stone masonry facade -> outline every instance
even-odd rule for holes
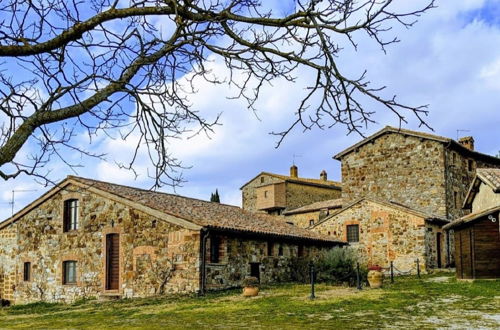
[[[395,201],[431,214],[443,217],[447,217],[446,200],[445,163],[445,150],[440,142],[429,140],[423,140],[419,138],[392,133],[383,135],[369,143],[365,144],[358,149],[342,157],[342,173],[343,187],[342,198],[347,203],[351,202],[363,197],[374,197],[389,201]]]
[[[333,188],[328,186],[310,182],[304,182],[288,181],[278,177],[264,173],[262,173],[244,186],[242,189],[242,203],[243,209],[255,212],[264,211],[258,207],[263,204],[259,199],[265,198],[277,201],[277,208],[281,211],[272,210],[271,214],[281,215],[282,211],[294,209],[312,203],[341,197],[341,191],[340,187]],[[284,185],[284,189],[273,189],[277,185]]]
[[[291,280],[290,276],[294,261],[301,256],[318,251],[315,244],[330,247],[341,244],[326,237],[326,243],[316,234],[305,231],[304,236],[299,236],[300,229],[294,229],[296,237],[256,233],[236,234],[213,232],[213,229],[189,229],[183,225],[154,216],[140,208],[139,204],[121,203],[105,192],[86,189],[70,183],[43,199],[12,222],[0,228],[0,298],[16,303],[25,303],[38,301],[61,302],[71,302],[81,298],[114,296],[126,298],[152,296],[176,293],[194,293],[199,291],[204,283],[204,289],[221,289],[240,286],[245,277],[252,275],[258,276],[262,283]],[[106,283],[107,275],[107,235],[119,235],[118,289],[109,290]],[[63,231],[64,205],[67,200],[78,200],[78,225],[76,230]],[[76,262],[76,282],[65,284],[63,266],[64,262]],[[213,207],[234,213],[235,207],[203,202],[205,207]],[[212,261],[212,237],[218,237],[218,260]],[[25,278],[24,267],[28,262],[31,268],[29,279]],[[210,233],[206,242],[202,237],[204,230]],[[147,198],[148,192],[136,190]],[[203,284],[201,274],[204,269],[205,277]],[[203,245],[206,258],[202,261]],[[191,203],[199,203],[191,199],[185,199]],[[319,237],[311,241],[307,236]],[[280,226],[289,227],[278,220]]]
[[[0,230],[1,246],[0,256],[9,262],[2,260],[4,283],[2,297],[17,303],[37,301],[72,301],[79,298],[97,296],[107,293],[104,287],[105,258],[104,247],[106,235],[112,233],[119,234],[120,250],[119,257],[120,283],[118,292],[111,292],[124,297],[139,297],[157,294],[161,289],[165,292],[195,292],[198,288],[198,268],[199,232],[186,230],[100,196],[68,187],[36,208],[12,225]],[[62,225],[63,201],[69,198],[79,199],[79,226],[76,231],[63,232]],[[62,263],[69,260],[77,262],[77,284],[65,285],[62,281]],[[32,268],[30,281],[23,281],[22,270],[24,262],[30,262]],[[161,288],[166,276],[172,276],[163,288]],[[14,231],[16,238],[10,237]]]
[[[341,211],[312,228],[312,230],[347,241],[347,225],[357,225],[359,229],[359,242],[350,242],[350,246],[357,249],[362,260],[367,265],[379,265],[383,267],[389,267],[391,260],[398,270],[405,272],[411,270],[414,274],[416,270],[416,260],[419,259],[422,272],[437,266],[436,256],[440,255],[442,265],[446,262],[446,251],[443,243],[439,254],[436,250],[438,234],[443,241],[442,231],[439,226],[426,222],[425,217],[399,207],[394,207],[365,199]]]

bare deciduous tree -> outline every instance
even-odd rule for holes
[[[79,166],[68,161],[63,155],[65,148],[92,157],[105,156],[91,153],[73,139],[84,130],[91,140],[98,134],[119,130],[122,138],[139,133],[138,147],[145,144],[157,173],[151,173],[158,185],[164,183],[175,184],[179,182],[174,170],[182,165],[168,150],[167,141],[189,131],[193,134],[211,131],[219,118],[211,120],[202,117],[189,101],[189,95],[196,92],[194,79],[204,79],[212,84],[228,83],[238,90],[236,97],[245,99],[251,109],[265,83],[278,79],[293,81],[298,68],[305,68],[313,72],[316,78],[304,99],[297,106],[292,125],[277,133],[278,146],[292,129],[345,125],[347,132],[359,131],[373,120],[366,104],[374,101],[390,110],[404,122],[407,115],[412,114],[424,125],[425,106],[410,106],[399,103],[395,97],[385,98],[381,92],[383,88],[370,84],[365,73],[350,78],[337,63],[346,44],[356,48],[360,34],[366,34],[385,51],[386,46],[398,41],[390,30],[396,25],[412,26],[418,16],[434,6],[434,0],[428,0],[418,8],[405,12],[395,9],[393,0],[300,0],[291,2],[289,13],[279,14],[266,9],[259,0],[94,0],[88,1],[4,0],[0,5],[0,103],[0,175],[5,181],[22,173],[48,178],[50,160],[57,156],[70,167]],[[231,74],[225,79],[212,75],[206,65],[209,56],[221,59]],[[28,160],[19,161],[19,151],[29,142],[38,143],[38,152],[30,152]],[[137,148],[129,163],[120,165],[133,170],[137,154]]]

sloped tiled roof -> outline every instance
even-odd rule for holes
[[[477,170],[477,175],[496,192],[500,192],[500,169],[498,168],[480,168],[478,169]]]
[[[483,210],[469,214],[463,217],[453,221],[443,227],[443,229],[448,230],[461,226],[465,224],[473,222],[487,215],[491,214],[495,217],[496,216],[498,216],[498,212],[500,211],[500,205],[498,205],[493,207]],[[500,221],[500,219],[495,219],[495,221]]]
[[[478,168],[476,171],[476,175],[469,188],[463,204],[463,208],[467,209],[471,208],[474,199],[482,182],[488,186],[496,193],[500,193],[500,169],[494,168]]]
[[[265,214],[260,214],[247,211],[235,206],[216,203],[165,193],[152,191],[74,176],[68,176],[59,186],[63,186],[68,183],[79,183],[85,188],[104,192],[128,201],[132,204],[138,204],[146,207],[202,227],[224,230],[240,231],[266,235],[272,235],[300,239],[305,239],[332,243],[341,242],[330,237],[312,232],[308,230],[290,225],[276,217]],[[21,215],[26,213],[28,207],[18,212]],[[16,221],[17,213],[7,222]],[[36,207],[43,201],[39,199],[32,207]]]
[[[261,175],[266,175],[274,177],[280,179],[284,181],[289,182],[300,184],[313,185],[320,186],[333,189],[341,189],[341,183],[337,181],[317,179],[309,178],[295,177],[278,174],[267,172],[262,172],[244,184],[240,189],[241,189]]]
[[[333,158],[339,160],[345,155],[348,154],[367,143],[387,133],[395,133],[407,135],[429,140],[432,140],[447,144],[453,145],[453,146],[461,151],[482,159],[487,159],[487,160],[500,165],[500,159],[496,158],[496,157],[471,150],[463,146],[458,142],[450,138],[445,137],[433,134],[388,126],[386,127],[346,149],[335,155]]]
[[[363,197],[356,200],[336,211],[313,226],[315,227],[333,218],[339,214],[351,208],[361,202],[366,201],[374,203],[396,209],[418,216],[430,222],[444,223],[448,223],[450,222],[446,219],[426,213],[416,209],[397,202],[384,200],[376,198],[370,197]]]
[[[283,214],[286,215],[296,214],[316,211],[324,209],[328,209],[341,208],[342,206],[342,200],[343,199],[339,198],[338,199],[334,199],[317,202],[308,205],[284,212]]]

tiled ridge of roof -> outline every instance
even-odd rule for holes
[[[490,185],[495,192],[500,192],[500,169],[498,168],[478,168],[477,171],[477,175],[484,180],[488,182],[485,182]]]
[[[338,208],[342,207],[343,202],[342,198],[337,198],[339,199],[334,199],[322,201],[317,202],[306,205],[295,209],[289,210],[283,213],[284,215],[288,215],[302,213],[310,212],[319,210],[324,209]]]
[[[276,217],[265,214],[254,213],[235,206],[217,203],[161,192],[157,192],[85,178],[70,176],[69,178],[78,182],[115,195],[176,217],[184,219],[200,226],[213,228],[226,229],[258,233],[309,239],[321,241],[340,242],[328,236],[323,235],[301,228],[289,225]]]
[[[465,152],[467,152],[475,155],[478,157],[484,157],[490,160],[498,160],[498,164],[500,164],[500,160],[495,157],[491,155],[485,154],[474,150],[470,150],[462,145],[458,142],[451,138],[445,137],[439,135],[423,132],[389,126],[385,126],[384,128],[367,137],[363,139],[357,143],[347,148],[333,156],[334,159],[340,160],[342,157],[372,140],[388,132],[397,133],[413,136],[445,143],[453,144]]]
[[[339,189],[342,187],[342,183],[337,181],[329,180],[317,179],[311,178],[295,177],[279,174],[272,173],[263,171],[244,184],[240,189],[244,187],[258,177],[262,175],[268,175],[289,182],[303,184],[311,184],[318,185],[331,188],[335,188]]]

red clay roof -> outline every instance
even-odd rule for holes
[[[478,169],[477,170],[477,175],[496,192],[500,192],[500,169],[498,168],[480,168]]]
[[[295,238],[341,243],[341,241],[335,240],[328,236],[319,234],[308,230],[290,225],[277,217],[264,214],[255,213],[244,210],[239,207],[200,200],[167,193],[157,192],[79,177],[70,176],[69,178],[81,183],[143,205],[151,208],[191,222],[200,226],[205,227],[229,230],[241,231],[290,237]]]
[[[262,175],[266,175],[274,177],[282,180],[287,182],[298,183],[296,184],[314,185],[332,189],[336,189],[341,190],[341,182],[329,180],[316,179],[310,178],[295,177],[278,174],[267,172],[261,172],[253,178],[244,184],[240,189],[241,189],[251,182],[257,178]]]

